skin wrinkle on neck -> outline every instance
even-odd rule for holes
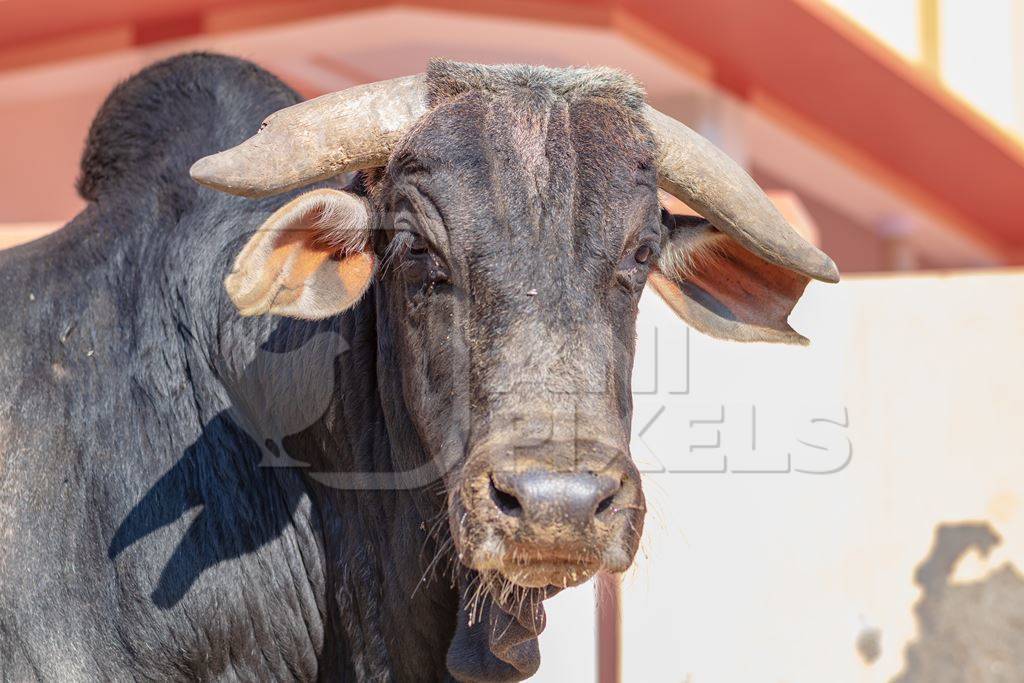
[[[386,571],[386,558],[409,557],[408,539],[401,537],[421,525],[409,522],[418,518],[422,525],[428,521],[423,491],[342,491],[307,481],[321,511],[328,574],[334,576],[336,608],[359,667],[370,677],[381,675],[390,669],[414,671],[443,666],[443,661],[415,662],[417,655],[445,650],[445,622],[454,620],[454,610],[439,613],[429,594],[444,586],[443,581],[432,589],[419,588],[419,597],[413,596],[425,567],[408,571]],[[372,372],[365,362],[377,354],[376,322],[372,312],[376,304],[371,293],[355,309],[343,315],[343,332],[348,348],[335,359],[335,385],[362,399],[356,405],[337,394],[328,412],[310,428],[284,440],[290,457],[310,464],[310,471],[344,468],[390,471],[400,470],[417,457],[414,453],[398,454],[388,428]],[[437,627],[428,631],[437,639],[431,644],[402,645],[410,634],[401,628],[399,614],[412,608],[424,622],[435,622]],[[301,394],[289,397],[277,396],[277,400],[302,401]],[[419,538],[412,543],[419,549],[426,541]],[[435,502],[433,514],[442,508]],[[294,389],[303,390],[300,382]],[[402,662],[412,656],[413,662]]]

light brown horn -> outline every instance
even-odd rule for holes
[[[655,136],[659,149],[658,166],[660,187],[681,200],[720,230],[734,239],[749,251],[768,262],[825,282],[839,282],[839,274],[834,262],[824,253],[803,239],[785,220],[761,189],[737,163],[703,137],[683,124],[645,104],[645,118]]]
[[[190,170],[191,177],[203,185],[232,194],[250,197],[262,197],[277,194],[344,173],[383,165],[401,136],[427,109],[426,89],[423,75],[416,75],[357,86],[297,104],[274,113],[266,119],[258,133],[236,147],[199,159]]]

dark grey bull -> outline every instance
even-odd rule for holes
[[[90,130],[79,187],[89,204],[62,232],[0,255],[0,383],[0,671],[7,680],[122,680],[134,678],[389,680],[519,680],[536,671],[543,597],[602,571],[626,570],[638,545],[645,509],[638,474],[629,457],[630,381],[637,300],[648,282],[694,327],[724,338],[800,343],[785,320],[809,279],[836,280],[832,261],[796,236],[744,173],[692,131],[646,107],[639,86],[618,71],[432,64],[427,75],[364,86],[297,105],[295,93],[250,63],[195,54],[152,66],[114,90]],[[659,184],[712,221],[669,216],[659,208]],[[291,190],[353,170],[363,171],[346,191],[325,184],[297,198]],[[265,116],[283,108],[250,140],[241,142]]]

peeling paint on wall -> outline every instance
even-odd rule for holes
[[[865,664],[869,666],[875,663],[881,655],[881,632],[879,628],[863,627],[858,636],[855,645],[858,653]]]
[[[988,683],[1020,682],[1024,666],[1024,577],[1018,568],[1008,562],[979,580],[965,583],[951,583],[957,562],[971,549],[986,557],[1002,540],[987,522],[975,523],[943,524],[937,527],[930,555],[916,568],[915,581],[922,589],[922,597],[914,607],[919,629],[918,640],[909,644],[906,650],[906,665],[892,683],[957,683],[965,681]]]

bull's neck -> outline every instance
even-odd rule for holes
[[[335,625],[351,648],[356,643],[378,643],[359,654],[367,673],[400,669],[412,681],[428,671],[444,672],[444,657],[454,624],[456,598],[446,578],[426,573],[436,547],[427,534],[442,511],[443,499],[431,478],[423,486],[395,476],[423,457],[405,406],[387,329],[381,329],[376,304],[380,286],[349,311],[331,320],[317,323],[277,319],[231,322],[232,333],[256,336],[229,343],[250,349],[241,372],[235,372],[230,388],[235,416],[265,449],[264,465],[301,468],[320,515],[327,572],[332,576],[329,598],[334,601]],[[411,618],[430,627],[411,630],[400,627]]]

